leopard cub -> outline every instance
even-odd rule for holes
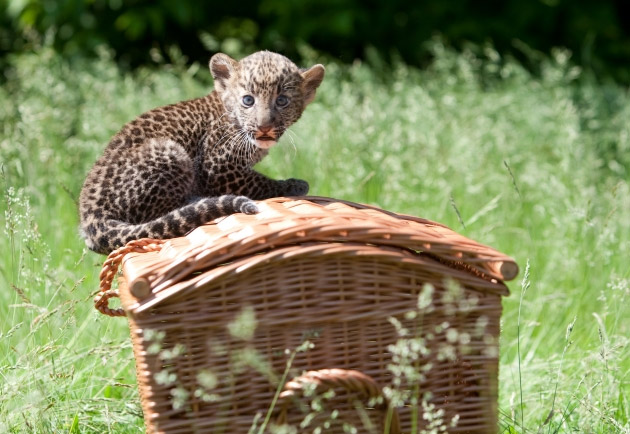
[[[308,182],[299,179],[273,180],[253,170],[253,166],[263,158],[288,128],[299,119],[306,106],[314,99],[316,90],[324,78],[324,67],[319,64],[303,71],[283,55],[262,50],[237,61],[222,53],[214,55],[209,64],[216,88],[207,96],[154,109],[125,125],[112,139],[89,173],[81,191],[79,207],[81,232],[90,250],[106,254],[132,240],[147,237],[162,239],[183,235],[198,226],[215,218],[238,212],[253,214],[259,211],[254,201],[279,196],[296,196],[308,194]]]

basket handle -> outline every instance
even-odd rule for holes
[[[294,396],[308,384],[315,384],[317,391],[323,391],[335,387],[342,387],[349,391],[357,394],[364,400],[368,400],[374,398],[382,397],[383,402],[378,408],[386,414],[391,410],[391,418],[389,434],[400,434],[400,425],[398,413],[396,408],[390,407],[389,401],[383,394],[381,389],[373,378],[359,371],[342,369],[335,368],[309,371],[300,376],[294,378],[286,383],[283,390],[278,397],[283,401],[276,421],[279,425],[286,423],[290,400],[289,398]]]
[[[126,316],[125,311],[121,308],[112,309],[108,306],[110,298],[118,298],[119,294],[118,290],[112,290],[111,286],[125,255],[129,253],[141,253],[157,251],[161,250],[165,240],[146,238],[134,240],[115,250],[110,253],[104,263],[99,276],[100,282],[99,291],[94,299],[95,308],[103,314],[110,316]]]

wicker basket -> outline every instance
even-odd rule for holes
[[[106,306],[109,298],[118,294],[108,289],[118,264],[122,262],[123,277],[119,288],[121,302],[129,321],[137,369],[137,378],[148,432],[182,433],[201,432],[248,433],[258,414],[258,426],[288,423],[297,427],[309,420],[298,432],[311,432],[319,425],[326,432],[344,432],[350,424],[360,432],[409,432],[436,424],[446,425],[448,432],[491,433],[497,430],[497,386],[499,325],[502,295],[509,294],[503,281],[514,278],[519,269],[511,258],[462,236],[440,224],[363,205],[317,197],[299,199],[277,198],[258,203],[262,211],[256,215],[232,215],[198,228],[185,237],[164,241],[141,240],[111,254],[104,269],[102,291],[97,304],[106,313],[117,314]],[[312,344],[305,351],[305,340]]]

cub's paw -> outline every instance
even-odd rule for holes
[[[256,214],[260,211],[256,203],[250,199],[244,196],[237,196],[235,199],[235,207],[237,211],[242,213],[251,215],[252,214]]]
[[[307,194],[309,190],[309,186],[308,182],[298,179],[291,178],[284,181],[285,183],[285,195],[290,196],[303,196]]]

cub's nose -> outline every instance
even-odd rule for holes
[[[258,128],[259,131],[264,134],[268,133],[273,129],[273,125],[269,124],[270,125],[259,125]]]

